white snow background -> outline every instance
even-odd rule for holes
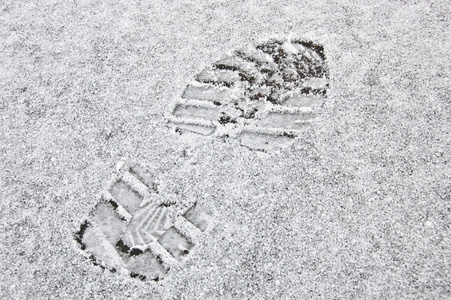
[[[131,299],[451,299],[451,275],[450,68],[450,1],[262,1],[158,1],[5,1],[0,1],[0,297],[4,299]],[[324,46],[331,80],[327,101],[319,118],[289,148],[273,153],[254,152],[239,146],[237,140],[181,136],[166,128],[164,116],[197,73],[231,51],[275,35],[317,40]],[[95,267],[79,248],[73,236],[99,198],[118,162],[123,158],[149,164],[157,174],[163,174],[167,190],[187,197],[208,199],[215,210],[216,227],[207,233],[206,240],[188,259],[181,270],[175,270],[160,282],[143,282]]]

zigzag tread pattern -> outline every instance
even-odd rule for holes
[[[197,243],[201,234],[212,224],[210,215],[201,204],[195,203],[183,213],[177,213],[174,208],[163,202],[159,204],[154,177],[145,168],[137,164],[130,165],[126,164],[120,168],[119,172],[113,178],[86,220],[81,225],[79,230],[75,235],[75,239],[95,264],[114,272],[118,271],[143,280],[161,280],[170,269],[177,269]]]
[[[272,149],[289,145],[294,138],[315,119],[326,100],[326,93],[329,83],[324,49],[321,45],[309,41],[273,39],[264,43],[237,50],[233,54],[221,59],[199,73],[193,82],[188,85],[168,118],[168,125],[180,133],[189,132],[207,136],[231,136],[239,139],[241,145],[254,150],[268,151]]]

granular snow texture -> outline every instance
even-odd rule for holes
[[[212,1],[17,1],[7,0],[0,2],[0,157],[0,295],[2,299],[122,299],[126,298],[187,299],[451,299],[451,182],[450,35],[450,1],[325,1]],[[229,52],[277,36],[292,36],[315,41],[324,47],[329,79],[327,99],[318,117],[287,147],[266,153],[242,147],[236,139],[212,138],[194,134],[180,134],[167,126],[167,116],[190,81]],[[206,231],[178,268],[172,269],[162,281],[144,281],[95,265],[73,236],[98,202],[100,193],[106,189],[119,161],[141,162],[157,175],[162,203],[189,203],[201,199],[213,212],[215,226]]]

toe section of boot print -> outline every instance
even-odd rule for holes
[[[324,48],[320,44],[299,39],[274,39],[252,46],[244,47],[221,59],[196,75],[195,80],[187,85],[168,117],[168,125],[181,134],[191,132],[206,136],[230,136],[238,139],[241,145],[253,150],[269,151],[273,149],[287,146],[310,124],[315,120],[325,102],[329,81],[329,77]]]

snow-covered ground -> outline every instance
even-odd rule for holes
[[[447,1],[328,1],[117,1],[99,3],[84,1],[5,1],[0,3],[0,236],[0,296],[4,299],[84,298],[221,299],[409,298],[446,299],[451,297],[451,180],[450,38],[451,7]],[[321,114],[288,148],[268,153],[242,148],[237,140],[178,134],[166,126],[166,117],[190,81],[205,68],[232,51],[271,37],[291,35],[323,44],[331,82]],[[163,194],[187,202],[200,199],[214,211],[214,227],[208,230],[178,270],[172,270],[162,281],[143,281],[94,266],[73,237],[98,201],[120,160],[144,163],[158,178]]]

